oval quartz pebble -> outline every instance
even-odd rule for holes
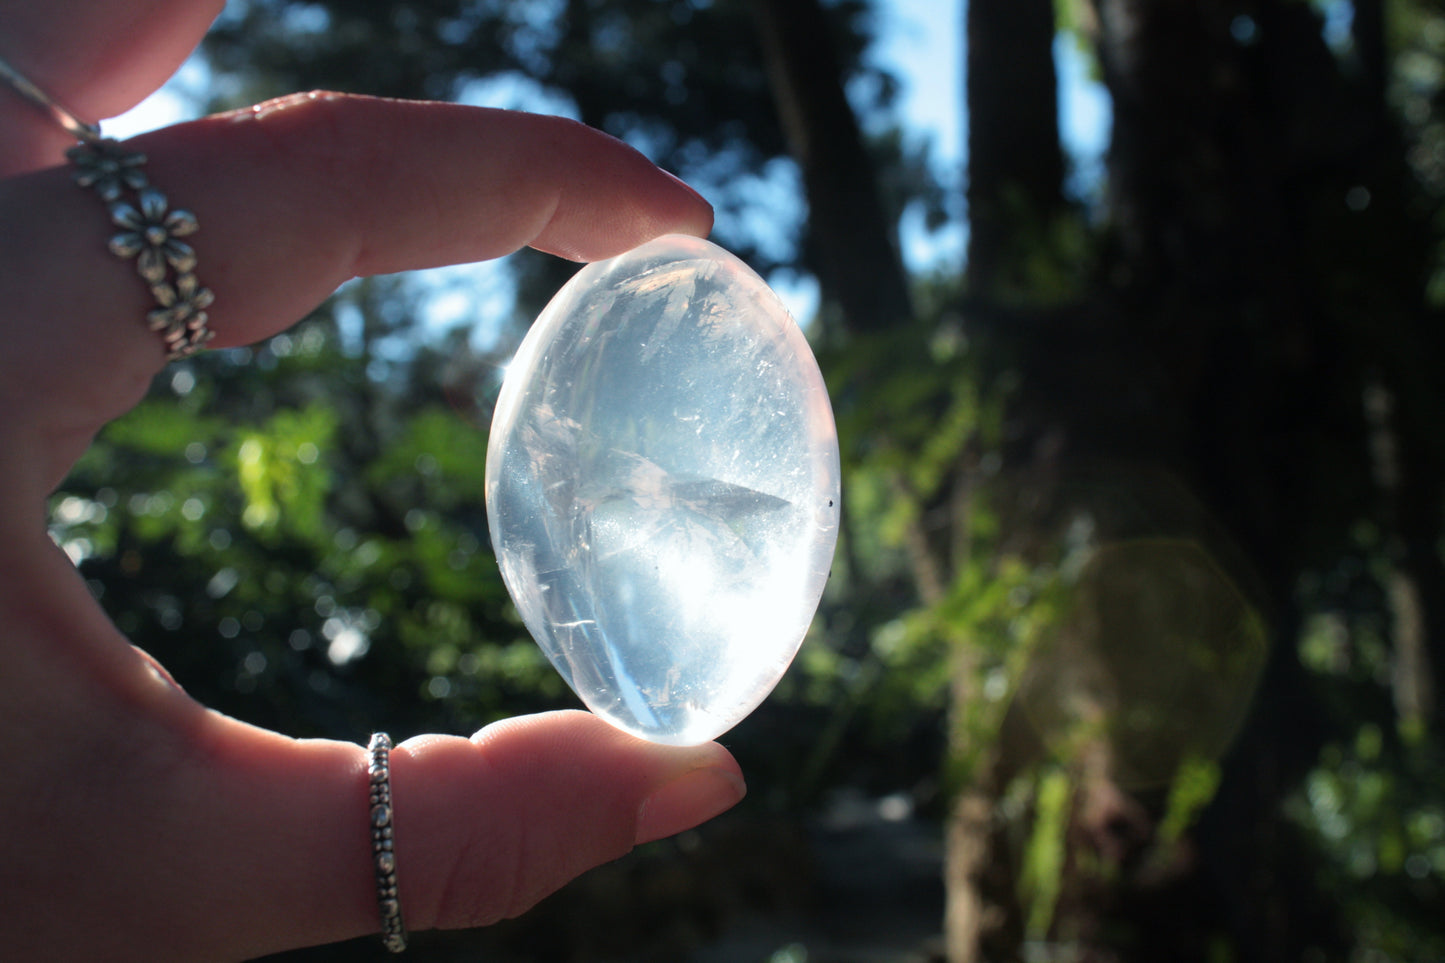
[[[486,465],[486,498],[491,535],[505,583],[528,629],[558,671],[591,711],[624,730],[654,742],[687,746],[713,739],[739,722],[769,694],[789,666],[807,631],[826,583],[837,537],[840,503],[839,453],[833,415],[819,368],[800,329],[772,290],[737,257],[703,239],[672,235],[580,270],[544,309],[509,366],[494,415]]]

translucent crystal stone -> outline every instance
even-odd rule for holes
[[[837,437],[826,389],[806,340],[776,295],[740,259],[702,239],[670,235],[581,270],[546,307],[510,364],[495,411],[486,466],[486,494],[491,534],[506,585],[528,629],[561,675],[593,712],[628,732],[656,742],[686,746],[715,738],[749,714],[773,689],[798,651],[826,584],[838,530],[840,483]]]

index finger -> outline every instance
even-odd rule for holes
[[[707,234],[712,210],[697,194],[616,139],[566,119],[443,104],[311,93],[154,132],[131,142],[150,158],[146,171],[175,207],[194,211],[202,228],[191,238],[198,255],[197,275],[216,295],[210,313],[218,347],[251,342],[285,329],[351,276],[494,258],[528,244],[578,261],[607,257],[666,232]],[[101,424],[132,406],[164,362],[162,348],[143,320],[153,301],[131,265],[105,250],[112,229],[99,199],[72,184],[65,168],[55,168],[0,183],[0,221],[19,228],[0,233],[0,297],[8,349],[0,366],[0,443],[45,460],[44,485],[53,485]]]

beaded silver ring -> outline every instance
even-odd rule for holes
[[[369,772],[370,819],[373,860],[382,930],[383,945],[393,954],[406,950],[407,936],[403,921],[397,884],[393,831],[393,810],[390,779],[389,755],[393,745],[388,733],[379,732],[372,735],[368,747],[370,755]]]
[[[46,112],[80,143],[65,152],[74,167],[73,178],[82,188],[93,188],[106,205],[113,225],[120,229],[109,241],[109,251],[123,259],[135,259],[136,269],[158,305],[147,314],[147,326],[162,337],[167,361],[188,357],[203,348],[214,336],[208,325],[207,308],[215,301],[211,290],[201,285],[194,273],[197,261],[194,249],[181,239],[195,233],[199,225],[193,213],[171,207],[165,194],[151,186],[142,168],[148,158],[142,153],[128,149],[112,138],[102,137],[99,126],[80,120],[0,57],[0,77],[22,96]]]

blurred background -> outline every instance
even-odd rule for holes
[[[801,654],[771,699],[723,740],[743,762],[752,794],[727,817],[588,874],[522,918],[480,932],[416,935],[416,959],[515,961],[1410,961],[1445,960],[1445,519],[1445,313],[1445,4],[1437,0],[446,0],[234,0],[177,79],[113,134],[312,86],[560,113],[616,134],[697,187],[719,210],[715,237],[775,284],[812,340],[835,400],[845,467],[843,533],[829,589]],[[498,263],[352,281],[285,335],[170,366],[137,410],[110,426],[51,503],[51,529],[122,629],[210,706],[288,734],[364,741],[370,731],[468,733],[504,715],[577,704],[516,619],[490,549],[481,489],[487,429],[502,370],[532,317],[577,266],[525,251]],[[273,957],[295,962],[381,959],[374,939]]]

